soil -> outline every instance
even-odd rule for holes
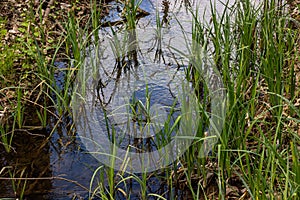
[[[0,52],[8,52],[12,53],[12,67],[6,72],[0,73],[0,125],[8,124],[10,126],[13,120],[11,117],[13,111],[16,107],[17,103],[17,91],[15,87],[21,88],[22,98],[22,106],[26,107],[25,111],[26,119],[31,118],[38,119],[37,115],[32,117],[31,113],[32,109],[26,109],[29,107],[36,106],[47,97],[39,95],[42,91],[41,79],[37,77],[36,70],[38,64],[35,57],[39,53],[43,55],[45,59],[45,66],[49,65],[55,52],[55,48],[59,43],[59,38],[67,32],[64,27],[70,13],[74,14],[75,18],[79,20],[82,27],[86,25],[90,16],[91,9],[90,6],[90,0],[83,0],[79,1],[71,0],[49,0],[45,1],[33,0],[2,0],[0,3],[0,23],[1,33],[5,34],[0,37],[1,43],[0,48]],[[61,48],[56,56],[56,60],[63,59],[72,55],[67,48]],[[108,11],[106,5],[109,1],[101,1],[104,3],[96,5],[101,11],[100,16],[104,16]],[[10,58],[5,55],[0,62],[6,63]],[[37,123],[34,120],[30,119],[25,123],[33,125]],[[37,43],[39,48],[35,48]],[[62,47],[67,46],[62,43]],[[35,41],[31,40],[35,37]]]

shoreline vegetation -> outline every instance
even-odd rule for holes
[[[196,15],[191,30],[196,42],[204,46],[208,40],[214,48],[213,59],[220,72],[228,95],[226,122],[218,144],[213,151],[211,158],[203,158],[198,155],[200,145],[204,141],[195,141],[186,153],[175,163],[160,173],[136,175],[117,172],[110,168],[98,168],[91,180],[91,187],[87,189],[90,194],[90,198],[113,199],[118,195],[130,200],[129,182],[133,180],[139,183],[140,199],[156,198],[161,199],[177,199],[179,194],[173,194],[175,188],[187,193],[194,199],[300,199],[300,12],[300,1],[287,0],[287,4],[280,0],[263,1],[260,12],[251,6],[251,1],[246,0],[242,2],[237,1],[230,14],[234,15],[236,19],[232,22],[228,13],[223,13],[221,20],[212,7],[211,25],[203,24],[200,20],[202,16]],[[75,75],[83,60],[82,52],[92,42],[92,36],[97,43],[97,32],[101,27],[100,19],[107,15],[110,9],[107,3],[111,1],[75,0],[51,0],[47,1],[31,0],[3,0],[0,5],[0,148],[8,154],[13,156],[18,154],[14,145],[26,133],[27,138],[40,130],[46,130],[50,118],[55,119],[54,130],[67,117],[72,115],[70,107],[71,98],[69,94]],[[0,181],[10,181],[13,186],[16,198],[24,199],[28,195],[25,172],[10,166],[0,166]],[[158,193],[151,193],[147,189],[148,180],[154,176],[166,186],[165,191]],[[135,26],[136,16],[130,14],[139,12],[147,15],[133,6],[126,6],[124,26]],[[191,64],[189,68],[190,80],[197,91],[197,86],[202,84],[199,72]],[[59,73],[64,73],[62,86],[56,83],[55,76]],[[45,141],[50,139],[53,129],[45,137]],[[57,62],[63,62],[66,66],[58,66]],[[199,137],[203,137],[204,132],[199,131]],[[68,129],[73,130],[74,125],[70,124]],[[163,1],[168,8],[167,1]],[[283,12],[287,8],[287,13]]]

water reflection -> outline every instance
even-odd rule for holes
[[[13,147],[13,151],[9,153],[5,152],[5,151],[0,144],[0,151],[1,157],[0,161],[1,177],[2,179],[4,177],[9,179],[3,180],[0,180],[0,198],[9,197],[18,197],[22,194],[31,198],[38,196],[45,193],[46,191],[51,189],[52,185],[51,179],[43,179],[43,177],[52,177],[52,171],[50,165],[49,143],[45,139],[47,134],[45,130],[41,131],[35,131],[19,130],[14,133]],[[29,178],[28,180],[24,180],[23,178]],[[16,180],[12,179],[8,178],[17,178]]]
[[[155,57],[157,50],[152,46],[153,40],[158,39],[156,29],[149,29],[139,29],[126,31],[115,33],[114,31],[108,32],[104,32],[105,36],[100,44],[89,48],[91,52],[89,57],[86,57],[85,62],[78,74],[76,95],[79,101],[74,100],[73,109],[75,112],[77,129],[80,133],[81,138],[90,152],[98,152],[99,149],[112,149],[108,146],[112,140],[114,142],[113,135],[117,137],[117,142],[118,146],[126,150],[130,145],[130,152],[151,152],[158,149],[154,143],[159,139],[154,136],[158,133],[166,138],[160,141],[168,141],[177,129],[172,126],[174,122],[179,114],[177,108],[179,104],[177,95],[184,79],[184,72],[185,66],[175,64],[170,57],[168,64],[157,62]],[[170,38],[167,36],[160,40],[161,47],[158,48],[167,55],[176,55],[169,49]],[[163,127],[168,117],[169,129]],[[164,117],[155,119],[155,114]],[[81,97],[85,97],[85,101],[81,102]],[[106,141],[107,134],[110,140]]]
[[[144,96],[146,83],[144,79],[146,72],[148,79],[148,83],[154,99],[160,99],[161,104],[171,107],[177,95],[174,91],[174,77],[183,76],[186,64],[181,56],[165,48],[170,41],[163,41],[161,36],[167,34],[170,40],[178,40],[178,33],[182,31],[176,20],[179,18],[182,26],[188,32],[191,28],[191,17],[188,13],[188,9],[195,7],[197,1],[181,0],[170,1],[164,0],[156,1],[144,0],[140,7],[151,14],[139,20],[138,28],[149,26],[156,27],[156,6],[162,19],[159,19],[162,27],[151,34],[134,30],[129,31],[126,41],[114,39],[110,47],[114,48],[112,52],[105,52],[101,45],[96,48],[91,47],[94,57],[86,62],[96,61],[95,66],[96,70],[92,73],[95,77],[92,84],[96,87],[90,90],[95,92],[92,98],[97,98],[100,107],[111,109],[111,102],[116,99],[116,95],[122,93],[119,88],[126,88],[134,94],[145,104],[146,100]],[[89,195],[84,188],[88,188],[90,180],[95,169],[100,165],[91,155],[83,153],[87,150],[81,143],[68,134],[69,130],[66,128],[71,120],[66,118],[53,134],[49,144],[45,138],[50,131],[35,131],[27,133],[22,132],[17,135],[14,140],[17,145],[15,151],[19,153],[6,154],[1,148],[0,170],[5,166],[12,166],[1,171],[1,177],[8,177],[12,174],[16,177],[31,177],[36,178],[49,177],[42,180],[28,180],[25,189],[27,197],[31,199],[59,199],[85,198]],[[136,147],[137,151],[141,151],[145,148],[151,151],[155,146],[153,138],[146,138],[143,143],[137,136],[141,133],[135,132],[133,137],[129,137],[125,143],[119,145],[125,148],[130,142]],[[158,178],[154,177],[149,179],[149,190],[160,195],[173,189],[160,182]],[[12,181],[0,180],[0,197],[14,197],[15,195],[12,189]],[[139,185],[134,181],[129,189],[132,193],[132,197],[139,198]],[[142,42],[147,43],[147,49],[140,49],[137,38],[142,35],[149,36]],[[111,17],[104,20],[115,21],[120,20],[119,11],[113,11]],[[209,7],[209,1],[201,1],[200,13],[204,13],[205,8]],[[20,181],[17,190],[17,197],[21,192],[25,181]],[[184,198],[183,191],[173,191],[174,195],[178,195]],[[211,16],[206,12],[206,20]],[[156,66],[148,65],[156,62]],[[115,1],[112,5],[119,5]],[[184,48],[178,44],[177,48]],[[140,66],[144,65],[146,71]],[[103,62],[98,62],[100,57]],[[159,98],[164,94],[164,99]],[[138,84],[132,86],[133,82]],[[166,198],[170,197],[167,193]],[[223,6],[217,6],[218,9]],[[60,177],[63,179],[54,179]]]

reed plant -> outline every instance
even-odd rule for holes
[[[124,0],[124,11],[123,13],[126,19],[126,26],[127,30],[134,30],[136,27],[136,23],[138,12],[139,7],[142,2],[141,0]]]
[[[289,15],[285,12],[286,6],[282,0],[265,0],[259,5],[254,6],[250,0],[236,1],[230,7],[228,1],[224,3],[225,10],[220,14],[211,0],[211,22],[205,22],[197,9],[191,12],[192,20],[191,33],[192,43],[187,42],[189,51],[187,57],[190,62],[186,70],[186,79],[191,82],[197,95],[201,120],[194,141],[187,151],[173,163],[159,172],[136,174],[126,174],[122,169],[115,171],[115,154],[111,156],[111,167],[100,166],[95,171],[90,183],[90,198],[114,199],[119,195],[131,200],[132,182],[138,183],[141,199],[153,198],[162,199],[177,199],[174,188],[181,188],[190,191],[193,199],[226,199],[234,181],[237,180],[240,198],[263,199],[300,199],[300,156],[299,152],[300,140],[298,132],[300,113],[294,103],[299,97],[294,66],[299,60],[299,56],[295,50],[300,31],[291,28]],[[71,91],[76,73],[83,66],[88,45],[99,46],[98,31],[101,25],[98,20],[100,13],[96,1],[91,0],[91,26],[81,27],[72,9],[64,26],[66,32],[59,38],[59,42],[53,47],[55,53],[48,62],[35,35],[44,37],[43,29],[32,29],[33,36],[27,44],[27,54],[33,55],[38,66],[36,74],[41,80],[42,92],[49,100],[57,112],[52,113],[48,102],[44,102],[37,113],[42,125],[46,126],[49,112],[59,119],[67,111],[71,113],[70,106]],[[222,132],[218,133],[219,138],[218,145],[211,149],[207,155],[203,156],[201,148],[209,138],[207,131],[212,113],[211,95],[204,76],[206,63],[219,71],[227,94],[225,122]],[[164,130],[156,136],[156,143],[161,147],[167,144],[180,124],[181,115],[171,123],[171,117],[175,109],[175,103],[164,125]],[[138,8],[142,1],[128,0],[125,5],[126,30],[135,30]],[[23,91],[21,87],[16,87],[17,94],[15,111],[13,117],[12,133],[24,124],[24,108],[22,104]],[[120,69],[123,67],[127,41],[120,41],[120,38],[114,38],[111,44]],[[150,115],[150,90],[146,88],[146,103],[135,102],[130,106],[137,119],[141,113]],[[147,188],[150,183],[149,178],[154,175],[167,184],[168,191],[161,194],[149,192]],[[8,135],[6,127],[0,125],[1,141],[7,151],[11,151],[13,134]],[[70,63],[64,68],[58,68],[55,64],[57,52],[64,47]],[[218,194],[212,197],[207,192],[211,179],[215,181]],[[63,86],[58,86],[54,75],[55,71],[64,72]],[[160,39],[162,32],[162,25],[157,12],[157,32]],[[113,138],[117,135],[113,126],[107,126]],[[9,63],[0,70],[5,71],[11,67]],[[97,64],[92,66],[97,72]],[[160,42],[157,49],[161,49]],[[117,37],[116,31],[112,34]]]
[[[191,192],[194,199],[204,198],[208,199],[215,198],[226,199],[232,184],[230,180],[237,178],[240,183],[239,188],[241,197],[255,199],[299,199],[299,153],[297,153],[300,141],[296,131],[300,116],[298,110],[293,104],[296,93],[294,66],[297,58],[297,52],[295,52],[297,37],[299,37],[299,30],[295,30],[290,27],[288,14],[284,12],[285,8],[283,3],[271,0],[255,6],[249,1],[236,1],[233,6],[229,8],[229,2],[224,4],[225,8],[224,13],[217,13],[213,3],[211,3],[211,23],[202,22],[197,12],[192,13],[193,18],[192,37],[193,41],[190,48],[190,54],[191,62],[187,71],[187,79],[192,82],[198,96],[201,107],[202,122],[199,127],[194,143],[182,157],[177,161],[180,165],[173,164],[169,169],[173,174],[165,172],[165,180],[174,187],[185,176],[186,186]],[[205,144],[205,132],[211,116],[209,105],[209,93],[202,77],[204,72],[198,69],[196,63],[204,63],[205,57],[199,51],[199,47],[204,48],[207,56],[212,57],[212,63],[220,72],[228,97],[225,124],[219,139],[219,145],[215,146],[207,157],[200,157],[200,146]],[[207,165],[215,165],[213,172],[216,176],[218,195],[213,197],[205,194],[210,175]],[[293,117],[286,117],[286,112],[290,113]],[[289,124],[294,124],[293,128],[289,128]],[[157,193],[158,198],[165,198]],[[142,178],[143,181],[148,179]]]
[[[6,151],[6,152],[10,152],[11,151],[11,147],[14,134],[13,135],[14,131],[11,132],[11,134],[8,130],[8,127],[3,125],[1,125],[0,128],[1,139],[1,143],[4,147]]]
[[[283,12],[284,7],[280,7],[273,1],[264,1],[262,5],[255,7],[248,1],[236,1],[234,6],[229,8],[225,2],[226,8],[223,13],[218,13],[211,3],[212,23],[207,25],[206,30],[210,32],[205,41],[211,41],[213,48],[211,49],[215,64],[220,71],[228,94],[226,121],[220,140],[221,144],[216,152],[218,163],[218,174],[219,198],[225,198],[226,191],[229,187],[227,180],[234,174],[238,175],[251,198],[256,199],[284,198],[289,199],[297,198],[296,196],[299,185],[294,185],[294,175],[289,163],[289,157],[293,154],[291,150],[283,147],[287,143],[283,138],[288,137],[283,129],[288,124],[283,114],[283,109],[286,104],[291,108],[293,99],[283,101],[285,95],[290,96],[284,89],[286,87],[291,88],[295,87],[294,83],[283,81],[294,79],[295,74],[291,73],[284,74],[283,70],[293,71],[295,58],[295,41],[298,36],[299,31],[290,29],[287,14]],[[191,74],[195,83],[198,76],[195,69]],[[195,165],[192,159],[186,159],[189,167]],[[258,142],[254,146],[248,141],[252,140]],[[195,24],[204,27],[194,19],[194,30]],[[269,105],[268,108],[262,108],[260,104]],[[194,31],[195,39],[198,32]],[[235,16],[234,22],[230,16]],[[293,133],[293,138],[299,141]],[[262,94],[265,98],[261,99]]]

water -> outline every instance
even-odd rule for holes
[[[138,36],[142,39],[143,49],[137,53],[137,60],[128,64],[128,69],[120,71],[115,70],[115,58],[111,50],[101,51],[101,46],[90,48],[91,57],[86,60],[86,65],[90,64],[96,57],[93,52],[104,52],[99,62],[93,64],[101,65],[99,75],[108,74],[101,77],[102,84],[106,86],[101,88],[101,94],[98,103],[106,106],[112,110],[117,106],[121,106],[124,101],[115,101],[123,94],[133,94],[145,104],[145,85],[148,84],[149,89],[152,93],[152,99],[159,99],[159,103],[167,107],[171,107],[176,99],[178,84],[184,75],[184,71],[187,65],[187,58],[180,53],[166,48],[168,42],[173,41],[174,48],[188,50],[183,42],[182,30],[178,23],[178,19],[187,34],[191,32],[191,17],[188,11],[189,7],[195,9],[198,2],[200,17],[204,14],[204,18],[208,23],[210,19],[209,1],[182,1],[176,0],[169,3],[161,0],[157,1],[144,0],[140,8],[151,14],[139,19],[138,28]],[[49,142],[45,142],[45,138],[49,136],[52,128],[57,122],[53,119],[47,129],[25,132],[19,131],[13,140],[18,145],[14,152],[7,154],[1,146],[0,151],[1,156],[0,163],[1,177],[10,177],[9,172],[17,177],[34,177],[38,179],[28,181],[25,194],[27,199],[44,199],[53,200],[76,199],[88,199],[88,192],[83,188],[89,188],[90,179],[95,169],[101,165],[98,160],[89,154],[85,153],[87,149],[81,141],[69,134],[72,119],[65,117],[63,121],[52,134]],[[162,41],[163,52],[157,52],[159,42],[152,39],[156,25],[156,13],[158,9],[164,36],[167,40]],[[154,177],[148,180],[149,192],[161,194],[168,190],[167,186]],[[14,197],[12,181],[0,180],[0,198]],[[109,16],[104,19],[105,21],[116,22],[121,20],[119,9],[123,5],[111,1],[112,9]],[[132,199],[139,199],[139,185],[134,181],[131,187]],[[103,38],[108,38],[111,34],[109,27],[100,31]],[[186,195],[185,191],[174,189],[173,193],[182,198]],[[215,6],[220,13],[224,7],[219,1]],[[126,143],[133,142],[128,138],[121,146],[126,147]],[[58,73],[56,79],[63,79],[64,75]],[[22,187],[22,182],[18,190],[19,194]],[[13,166],[9,168],[2,169],[4,166]],[[117,199],[124,199],[121,194]],[[135,65],[138,60],[139,67]],[[119,29],[120,25],[113,28]],[[179,65],[174,60],[180,61]],[[170,198],[167,193],[165,198]],[[117,123],[122,124],[122,120]]]

